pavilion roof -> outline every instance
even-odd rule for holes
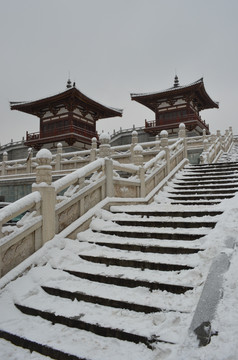
[[[122,116],[123,110],[105,106],[88,97],[79,90],[74,86],[62,92],[55,95],[44,98],[38,100],[26,102],[10,102],[11,110],[18,110],[29,114],[36,115],[42,111],[51,107],[56,107],[63,103],[72,102],[76,104],[94,112],[98,114],[100,118],[105,118],[118,116]]]
[[[177,85],[162,91],[157,92],[143,93],[131,93],[131,99],[136,101],[148,107],[153,111],[155,111],[157,107],[157,103],[162,100],[164,101],[181,96],[182,95],[195,97],[199,101],[200,109],[218,108],[219,104],[211,99],[207,93],[204,85],[203,78],[202,78],[192,83],[187,85],[181,86],[177,83]]]

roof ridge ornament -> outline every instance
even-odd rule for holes
[[[179,84],[179,80],[177,75],[175,75],[174,82],[174,87],[176,87],[181,86]]]
[[[68,89],[72,88],[72,84],[70,78],[69,78],[67,82],[66,87]]]

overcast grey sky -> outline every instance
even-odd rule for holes
[[[33,132],[39,130],[39,121],[37,117],[10,110],[8,101],[25,101],[38,99],[64,91],[69,72],[78,89],[95,100],[109,106],[124,109],[124,117],[98,121],[98,132],[122,128],[130,128],[133,124],[143,127],[145,118],[152,121],[155,115],[148,109],[130,100],[130,92],[146,92],[163,90],[173,85],[173,79],[176,71],[182,86],[203,77],[206,89],[212,99],[220,102],[220,110],[212,109],[201,112],[202,118],[209,122],[212,133],[219,129],[223,131],[231,125],[238,134],[238,125],[236,112],[238,80],[238,0],[53,0],[0,0],[0,41],[1,47],[0,66],[0,113],[1,125],[0,140],[1,144],[8,143],[12,137],[14,141],[20,140],[27,130]]]

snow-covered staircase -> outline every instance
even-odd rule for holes
[[[116,359],[168,359],[176,351],[176,347],[186,335],[210,265],[209,251],[204,238],[215,226],[222,212],[217,206],[223,199],[232,197],[238,189],[238,163],[219,163],[210,165],[188,166],[182,170],[164,191],[155,198],[156,202],[147,206],[113,206],[110,211],[100,211],[88,230],[78,234],[78,241],[67,239],[59,240],[59,247],[53,247],[37,266],[8,286],[2,296],[0,305],[9,303],[10,313],[1,312],[0,331],[0,348],[5,349],[5,356],[17,351],[14,345],[37,352],[40,360],[49,355],[53,359],[73,360],[80,359],[95,360]],[[18,359],[32,359],[30,352],[21,349],[23,355]]]
[[[210,205],[219,204],[223,199],[232,198],[238,189],[238,163],[218,163],[212,164],[187,166],[185,170],[177,178],[173,183],[172,190],[168,192],[168,197],[171,201],[172,204],[195,205]]]

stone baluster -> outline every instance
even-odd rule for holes
[[[207,139],[206,138],[203,142],[203,146],[205,152],[206,151],[209,149],[209,143]]]
[[[102,133],[99,138],[101,145],[100,143],[99,150],[99,157],[110,157],[111,155],[111,147],[109,143],[110,141],[110,135],[106,133]]]
[[[180,123],[179,127],[178,136],[178,137],[183,139],[184,147],[184,158],[187,158],[187,143],[186,132],[186,128],[184,123]]]
[[[140,186],[140,197],[145,197],[146,195],[145,179],[145,170],[141,165],[139,170]]]
[[[114,196],[114,192],[113,175],[113,161],[110,159],[105,159],[105,167],[106,185],[106,196],[108,197],[112,197]]]
[[[211,142],[214,144],[217,138],[216,134],[211,134]]]
[[[131,156],[131,160],[133,163],[134,159],[133,161],[134,157],[134,148],[138,142],[138,134],[136,130],[132,131],[132,140],[130,148]]]
[[[156,144],[155,143],[155,148],[158,152],[160,149],[159,137],[158,133],[155,138]]]
[[[216,134],[219,139],[221,136],[221,131],[219,130],[218,129]]]
[[[52,168],[51,163],[52,159],[52,155],[50,151],[46,149],[42,149],[37,153],[36,158],[38,165],[36,168],[36,184],[32,184],[32,191],[39,191],[41,195],[41,205],[42,227],[42,245],[53,238],[55,234],[55,213],[56,195],[54,186],[52,184]]]
[[[141,145],[140,144],[136,144],[133,151],[133,163],[138,166],[143,165],[143,149]]]
[[[200,154],[199,159],[200,157],[200,164],[204,164],[205,162],[205,160],[203,154]]]
[[[6,175],[6,163],[8,160],[8,153],[5,151],[3,154],[2,169],[1,173],[2,177],[4,175]]]
[[[233,130],[231,125],[229,128],[229,132],[232,133],[233,133]]]
[[[203,129],[203,140],[206,139],[206,131],[207,130]]]
[[[165,152],[166,154],[166,175],[168,175],[170,171],[170,153],[168,145],[168,132],[166,130],[162,130],[160,133],[161,141],[161,146]]]
[[[27,173],[31,173],[32,171],[32,160],[33,152],[32,148],[28,148],[28,153],[26,165],[26,171]]]
[[[184,123],[180,123],[179,127],[178,136],[180,138],[185,138],[186,136],[186,128]]]
[[[96,160],[96,156],[97,144],[97,139],[98,138],[94,137],[91,139],[91,143],[90,158],[90,162],[92,162]]]
[[[56,171],[60,171],[61,169],[62,152],[62,145],[63,144],[59,143],[57,145],[57,152],[55,162],[55,169]]]

